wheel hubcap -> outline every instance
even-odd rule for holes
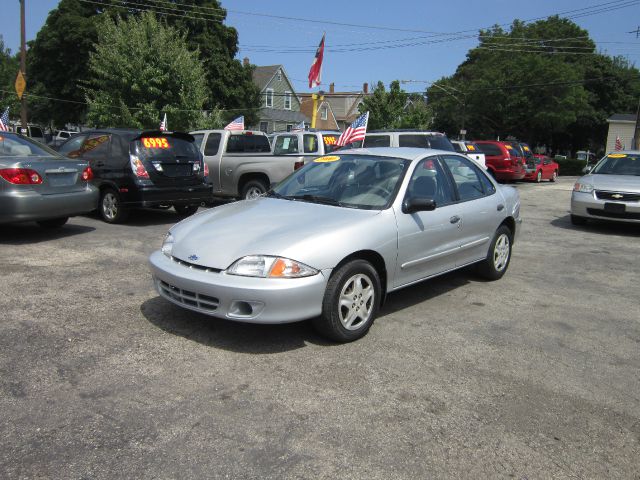
[[[110,220],[112,220],[116,217],[118,209],[117,200],[114,194],[110,193],[106,193],[103,199],[102,205],[104,216]]]
[[[374,305],[375,297],[375,293],[372,281],[367,275],[361,274],[356,274],[347,280],[344,284],[339,297],[339,317],[342,324],[347,330],[356,330],[366,324],[371,317]]]
[[[248,199],[252,199],[261,196],[263,193],[262,189],[258,187],[251,187],[247,192],[245,198]]]
[[[509,258],[510,250],[510,241],[508,235],[502,233],[498,238],[495,245],[494,250],[493,258],[494,262],[494,266],[497,271],[502,271],[506,266]]]
[[[542,177],[542,176],[541,172],[538,172],[537,177],[537,181],[540,182]]]

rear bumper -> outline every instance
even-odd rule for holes
[[[492,167],[496,180],[509,181],[522,180],[525,176],[526,172],[524,168],[520,167],[503,168],[497,169],[494,167]]]
[[[202,184],[197,185],[161,187],[150,185],[138,186],[128,192],[126,196],[123,196],[123,204],[130,207],[151,207],[159,205],[173,204],[188,205],[198,205],[203,202],[211,200],[213,193],[211,184]]]
[[[534,171],[525,171],[525,174],[523,178],[525,180],[536,180],[537,178],[537,170],[532,170]]]
[[[93,185],[87,185],[85,190],[61,194],[42,195],[33,191],[20,191],[0,192],[0,223],[13,223],[44,220],[79,215],[95,210],[98,200],[98,191]]]

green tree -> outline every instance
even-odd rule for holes
[[[432,122],[431,110],[426,105],[422,96],[408,93],[401,89],[400,82],[396,80],[391,83],[387,92],[382,82],[378,82],[370,95],[364,99],[358,109],[362,113],[370,111],[368,127],[369,130],[396,128],[411,128],[424,129],[429,128]]]
[[[189,51],[185,38],[176,29],[162,25],[152,13],[146,12],[138,16],[131,16],[126,19],[104,17],[97,27],[98,40],[89,60],[89,80],[84,88],[88,105],[87,120],[90,124],[122,127],[157,128],[162,114],[167,113],[170,129],[185,130],[196,126],[202,119],[202,107],[206,99],[206,87],[204,73],[196,52]]]
[[[17,73],[19,69],[19,62],[16,56],[12,56],[10,49],[6,48],[1,34],[0,37],[0,114],[2,114],[7,107],[10,107],[10,116],[17,116],[20,108],[19,101],[15,92],[15,81]]]

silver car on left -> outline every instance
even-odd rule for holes
[[[22,135],[10,132],[0,132],[0,224],[5,224],[34,221],[45,227],[59,227],[65,224],[69,217],[89,212],[96,208],[98,197],[98,190],[89,183],[93,175],[91,170],[86,162],[65,158],[49,148]]]

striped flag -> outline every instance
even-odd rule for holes
[[[617,136],[615,142],[615,150],[618,151],[623,150],[623,146],[621,140],[619,136]]]
[[[0,131],[9,131],[9,107],[7,107],[4,112],[0,118]]]
[[[239,130],[243,130],[245,129],[244,124],[244,116],[240,116],[235,119],[226,126],[225,125],[224,130],[232,130],[230,131]]]
[[[314,60],[310,69],[308,76],[309,84],[309,88],[320,85],[321,81],[321,70],[323,59],[325,39],[325,34],[323,34],[321,41],[317,49]]]
[[[366,131],[368,122],[369,112],[366,113],[357,118],[340,136],[337,142],[337,146],[343,146],[349,143],[361,140],[365,138]]]
[[[164,117],[160,124],[160,128],[159,126],[160,131],[167,131],[168,129],[167,116],[165,112]]]
[[[298,124],[292,127],[291,131],[293,132],[297,132],[304,131],[305,129],[305,122],[303,121]]]

